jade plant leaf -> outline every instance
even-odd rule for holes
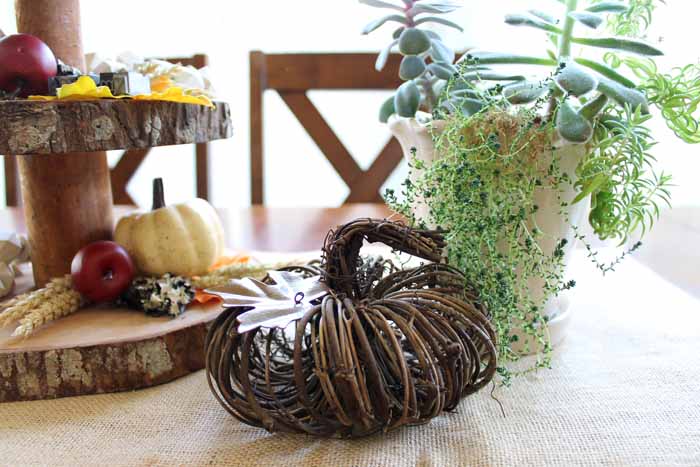
[[[602,16],[595,13],[589,12],[572,12],[569,16],[573,18],[580,23],[592,29],[596,29],[603,23],[604,19]]]
[[[458,24],[446,19],[439,17],[432,16],[428,16],[417,20],[415,23],[416,26],[427,22],[436,23],[449,27],[456,29],[461,32],[463,32],[463,28]]]
[[[436,76],[441,79],[445,80],[449,80],[456,72],[456,68],[449,63],[445,62],[436,62],[428,65],[428,69]]]
[[[625,87],[614,81],[607,79],[601,79],[598,85],[598,90],[621,105],[624,106],[629,105],[633,111],[640,108],[642,114],[649,114],[648,102],[644,94],[638,90]]]
[[[260,327],[271,328],[283,328],[293,321],[302,317],[308,311],[319,305],[313,302],[328,294],[329,288],[320,280],[320,276],[305,278],[297,273],[275,271],[271,271],[267,274],[275,284],[269,284],[250,278],[231,280],[227,285],[210,289],[206,292],[222,297],[225,306],[237,308],[252,308],[237,317],[239,323],[238,332],[243,333]]]
[[[474,115],[482,110],[484,106],[484,102],[476,99],[470,98],[465,98],[461,100],[461,110],[468,116]]]
[[[551,15],[547,13],[543,12],[539,10],[531,9],[532,10],[528,10],[528,13],[548,23],[553,25],[557,24],[557,20]]]
[[[578,97],[586,94],[596,89],[598,82],[597,78],[582,67],[572,61],[563,64],[563,67],[554,79],[562,90]]]
[[[597,97],[585,103],[582,107],[580,111],[581,115],[585,118],[590,121],[594,118],[604,109],[608,102],[608,97],[604,94],[599,94]]]
[[[567,102],[562,102],[559,107],[556,119],[556,126],[561,136],[566,140],[573,143],[585,143],[593,136],[593,128],[590,122],[578,112]]]
[[[512,104],[524,104],[533,102],[541,97],[547,91],[547,87],[540,82],[524,81],[507,86],[503,88],[503,96]]]
[[[422,13],[430,13],[441,14],[453,12],[462,6],[458,3],[445,0],[436,0],[434,1],[424,1],[415,4],[408,12],[412,15],[416,15]]]
[[[425,61],[420,57],[416,55],[411,55],[403,57],[400,65],[399,74],[400,78],[404,80],[409,80],[414,79],[421,75],[426,69]]]
[[[627,11],[629,7],[625,2],[619,1],[601,1],[586,8],[586,11],[597,13],[623,13]]]
[[[485,81],[522,81],[526,79],[525,76],[521,75],[506,74],[489,72],[471,72],[461,75],[462,79],[470,81],[478,80]]]
[[[618,72],[607,65],[580,57],[575,59],[576,63],[577,63],[591,69],[608,78],[619,83],[628,88],[633,88],[636,86],[634,82],[618,73]]]
[[[639,40],[612,37],[606,38],[587,38],[573,37],[572,42],[579,44],[608,49],[617,50],[648,56],[659,56],[664,55],[662,51],[647,43]]]
[[[381,123],[387,123],[390,116],[396,113],[394,105],[394,94],[386,100],[384,102],[380,108],[379,115],[379,119]]]
[[[505,22],[510,25],[531,27],[558,34],[563,33],[561,29],[537,17],[527,14],[508,14],[505,18]]]
[[[557,65],[557,61],[548,57],[544,58],[519,55],[505,53],[489,52],[475,52],[464,55],[458,62],[459,63],[464,62],[483,65],[500,64],[519,64],[534,65],[555,66]]]
[[[431,39],[431,46],[430,55],[434,62],[442,62],[453,63],[455,58],[455,52],[441,41],[436,39]]]
[[[405,55],[419,55],[428,51],[431,46],[431,41],[428,35],[424,31],[414,28],[406,28],[401,34],[399,41],[399,51]]]
[[[399,116],[409,118],[415,116],[416,113],[420,105],[420,91],[417,85],[412,81],[407,81],[399,87],[394,97],[394,104],[396,112]]]
[[[378,71],[382,71],[386,64],[392,49],[399,41],[394,39],[389,45],[382,49],[377,58],[375,65],[375,69]]]
[[[393,21],[401,23],[406,25],[406,19],[400,15],[394,14],[392,15],[388,15],[384,17],[369,23],[363,28],[362,33],[364,35],[368,34],[377,29],[389,21]]]

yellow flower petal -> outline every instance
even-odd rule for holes
[[[134,100],[155,100],[176,102],[193,104],[202,105],[214,108],[215,107],[209,98],[205,96],[193,96],[185,94],[182,88],[178,87],[171,87],[160,93],[153,93],[149,95],[140,95],[134,96]]]
[[[64,85],[57,89],[57,95],[58,99],[64,99],[73,97],[88,98],[113,98],[111,91],[107,86],[97,86],[91,78],[87,76],[81,76],[73,83]]]
[[[95,82],[87,76],[81,76],[78,80],[73,83],[61,86],[57,91],[57,97],[49,96],[30,96],[29,100],[42,100],[47,101],[56,99],[63,100],[84,100],[104,98],[114,98],[118,99],[127,98],[132,98],[135,100],[146,100],[167,101],[202,105],[214,108],[215,107],[210,99],[202,94],[197,96],[186,94],[181,87],[171,86],[172,81],[166,77],[167,83],[163,80],[160,84],[166,87],[170,82],[170,86],[163,88],[162,92],[153,92],[152,94],[131,96],[114,96],[109,88],[105,86],[96,86]]]

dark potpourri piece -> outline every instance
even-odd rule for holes
[[[209,292],[220,293],[229,307],[213,323],[206,339],[207,377],[215,397],[237,420],[272,431],[301,432],[317,436],[345,438],[368,436],[406,426],[425,424],[444,411],[454,410],[462,399],[490,383],[497,369],[496,337],[489,314],[462,273],[442,262],[445,243],[442,232],[414,229],[397,222],[362,218],[331,231],[325,241],[322,264],[272,273],[260,283],[249,279],[237,280]],[[395,250],[421,258],[427,263],[415,268],[401,269],[383,258],[361,258],[359,254],[364,241],[384,243]],[[288,286],[297,282],[298,288]]]
[[[183,313],[186,307],[195,298],[195,291],[190,282],[181,276],[174,276],[170,274],[166,274],[160,277],[141,277],[134,279],[126,292],[122,295],[121,300],[131,308],[144,311],[147,315],[162,316],[166,315],[177,316]]]

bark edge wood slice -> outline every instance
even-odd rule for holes
[[[0,154],[58,154],[76,152],[88,152],[121,149],[133,149],[182,144],[201,143],[213,140],[229,138],[233,133],[228,103],[216,102],[214,109],[201,105],[162,101],[111,100],[110,99],[76,101],[0,101]]]
[[[127,391],[163,384],[204,368],[204,342],[211,321],[179,329],[164,335],[141,340],[82,347],[0,353],[0,403],[46,399]]]

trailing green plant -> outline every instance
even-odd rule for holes
[[[557,239],[553,251],[544,251],[540,244],[546,234],[530,221],[538,209],[535,194],[536,190],[551,189],[560,194],[571,181],[556,157],[541,157],[546,153],[551,154],[551,140],[555,130],[553,124],[542,121],[533,109],[522,108],[513,113],[494,107],[471,116],[458,113],[447,115],[446,126],[436,143],[440,157],[429,166],[416,159],[411,164],[413,170],[421,171],[422,175],[414,183],[406,179],[401,202],[393,191],[387,191],[387,200],[393,208],[416,223],[434,225],[447,229],[448,261],[463,270],[479,290],[481,300],[490,311],[497,331],[501,377],[507,382],[513,373],[507,369],[507,364],[518,359],[521,354],[513,348],[516,343],[524,350],[541,350],[534,368],[549,366],[551,345],[547,339],[543,301],[530,294],[530,282],[535,279],[541,285],[543,296],[549,297],[575,285],[565,280],[563,267],[565,239]],[[425,202],[430,206],[429,218],[415,219],[413,205]],[[562,203],[561,215],[566,216],[566,204]]]
[[[519,359],[516,342],[524,336],[542,351],[532,369],[550,365],[545,307],[550,299],[576,284],[564,275],[564,252],[566,243],[581,240],[592,262],[603,274],[613,270],[620,260],[642,245],[634,241],[622,255],[608,263],[602,261],[581,228],[568,215],[582,202],[595,237],[627,244],[630,238],[647,232],[659,216],[661,205],[670,204],[669,175],[657,170],[653,150],[656,142],[648,127],[655,108],[678,137],[692,144],[700,141],[697,109],[700,101],[700,67],[695,64],[660,73],[653,58],[662,52],[644,39],[658,0],[560,0],[565,12],[560,20],[547,12],[535,10],[505,16],[507,24],[540,29],[547,34],[551,47],[538,56],[469,51],[457,64],[458,71],[440,93],[432,118],[444,120],[444,131],[433,134],[438,158],[429,166],[415,158],[410,165],[413,175],[404,183],[401,197],[391,190],[386,193],[389,204],[415,222],[437,225],[448,230],[448,259],[475,282],[499,332],[500,371],[506,382],[512,374],[506,363]],[[550,238],[537,227],[537,192],[544,190],[554,195],[560,215],[573,229],[567,238]],[[497,73],[499,65],[547,66],[548,70],[538,78],[526,78],[527,73]],[[426,218],[414,218],[415,206],[424,203],[430,208]],[[578,35],[580,28],[607,32],[598,36]],[[570,169],[571,148],[578,147],[580,156]],[[533,282],[541,285],[542,295],[533,296]],[[594,47],[604,53],[585,56]],[[556,247],[549,249],[541,247],[548,241]]]
[[[422,27],[432,24],[438,24],[462,31],[461,26],[438,15],[449,13],[457,9],[460,5],[448,0],[402,0],[401,5],[381,0],[359,0],[362,4],[396,11],[369,23],[363,29],[362,34],[368,34],[388,23],[398,24],[392,35],[393,39],[378,55],[375,67],[379,72],[384,68],[392,50],[397,49],[402,56],[399,72],[399,76],[404,82],[391,97],[387,99],[381,107],[379,117],[381,122],[386,122],[392,114],[397,114],[402,117],[415,117],[420,108],[431,114],[438,103],[438,97],[447,80],[457,71],[454,66],[455,52],[444,43],[440,35]]]

